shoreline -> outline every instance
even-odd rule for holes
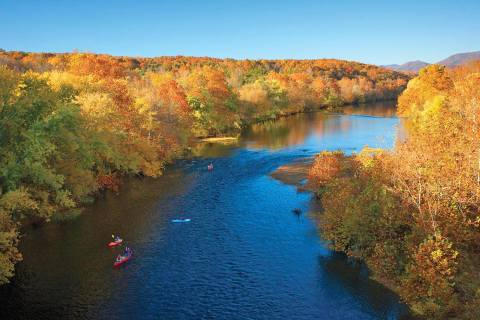
[[[318,104],[313,107],[302,109],[304,110],[299,110],[287,112],[280,112],[272,117],[264,118],[246,119],[239,130],[229,130],[215,135],[197,136],[193,137],[196,142],[217,142],[232,141],[240,139],[241,136],[244,129],[250,126],[289,117],[300,114],[304,114],[320,112],[324,112],[336,114],[344,114],[345,108],[351,106],[355,108],[362,106],[366,106],[379,103],[383,103],[392,101],[396,103],[398,96],[391,98],[386,98],[377,100],[361,102],[344,102],[339,105],[334,106],[326,104]]]

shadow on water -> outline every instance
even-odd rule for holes
[[[395,104],[395,101],[382,101],[380,102],[371,103],[365,104],[353,105],[349,105],[342,108],[342,114],[378,117],[390,118],[396,116],[396,108],[390,107]]]
[[[231,143],[224,143],[202,142],[198,143],[195,147],[192,148],[191,153],[191,157],[217,158],[222,157],[227,157],[232,154],[233,151],[242,145],[237,141],[236,141]]]
[[[159,221],[154,207],[160,201],[185,194],[188,190],[188,177],[181,177],[181,172],[173,168],[163,179],[132,178],[125,181],[120,194],[108,192],[83,211],[81,218],[63,222],[47,224],[37,229],[26,230],[19,247],[25,259],[17,266],[16,275],[11,284],[0,288],[0,299],[2,303],[0,318],[43,319],[60,319],[67,315],[73,318],[95,318],[96,308],[109,301],[118,289],[116,283],[121,277],[121,273],[112,273],[112,262],[116,255],[122,252],[122,248],[107,248],[106,244],[110,241],[113,233],[122,235],[129,246],[129,239],[135,239],[136,248],[149,239],[142,236],[149,233],[154,220],[156,231],[161,232],[168,225],[167,221]]]
[[[404,320],[411,319],[409,313],[407,306],[398,302],[400,298],[394,292],[389,290],[379,283],[369,278],[369,272],[365,264],[360,261],[347,257],[344,253],[332,252],[330,256],[319,255],[318,260],[318,265],[320,274],[327,273],[331,276],[327,278],[329,285],[343,287],[359,300],[362,305],[374,309],[376,314],[381,315],[383,319],[399,319]]]

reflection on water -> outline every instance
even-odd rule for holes
[[[373,103],[364,104],[356,105],[349,105],[342,108],[342,113],[350,115],[363,115],[379,117],[396,117],[396,107],[395,109],[396,101],[385,101]]]
[[[402,320],[406,320],[409,316],[406,306],[395,302],[399,299],[395,294],[376,282],[369,279],[368,274],[368,270],[364,264],[357,260],[350,258],[343,254],[339,253],[333,253],[329,256],[319,255],[318,260],[319,270],[321,273],[326,272],[330,275],[325,281],[329,282],[331,286],[340,285],[348,290],[351,294],[355,296],[364,304],[374,309],[379,313],[384,315],[386,319],[396,319],[400,314]],[[382,299],[377,298],[382,295]]]
[[[396,319],[402,310],[396,296],[386,289],[377,285],[339,256],[329,251],[319,238],[315,224],[308,215],[294,216],[292,209],[311,210],[312,196],[270,178],[268,174],[283,164],[326,150],[358,151],[366,144],[376,147],[391,147],[398,119],[355,115],[311,113],[254,126],[234,145],[204,144],[195,150],[197,157],[176,162],[160,179],[132,179],[126,182],[119,195],[109,193],[86,210],[80,218],[61,224],[50,224],[29,232],[22,238],[21,247],[24,257],[13,283],[0,289],[0,319],[133,319]],[[120,234],[135,252],[133,260],[116,271],[111,264],[121,248],[108,249],[106,245],[113,233]],[[172,224],[171,219],[190,218],[190,223]],[[206,167],[211,161],[215,170],[209,172]]]
[[[245,147],[255,149],[262,149],[266,148],[276,150],[296,145],[301,145],[308,139],[312,139],[320,140],[321,138],[330,134],[338,135],[338,133],[343,133],[347,134],[352,129],[352,125],[362,122],[368,122],[368,119],[355,121],[348,117],[341,117],[342,114],[358,117],[374,117],[391,118],[394,122],[398,121],[395,117],[396,112],[395,101],[388,101],[369,104],[355,105],[349,105],[342,108],[342,113],[338,114],[322,111],[307,113],[301,113],[290,116],[251,125],[244,131],[240,140],[220,143],[215,143],[207,142],[198,144],[193,150],[193,155],[197,156],[212,157],[228,156],[234,150],[239,147]],[[387,132],[376,132],[381,134],[392,135],[390,130]],[[400,126],[400,130],[404,127]]]
[[[319,143],[322,139],[340,135],[345,136],[353,142],[357,137],[349,134],[354,131],[361,131],[357,133],[363,135],[370,133],[362,130],[369,130],[368,125],[370,122],[374,127],[370,128],[371,132],[378,134],[377,138],[382,139],[382,135],[391,138],[394,127],[388,128],[387,131],[379,130],[378,125],[384,125],[372,120],[361,118],[363,117],[369,118],[374,117],[391,118],[384,121],[391,123],[396,123],[394,102],[383,102],[374,104],[356,105],[348,106],[344,107],[342,114],[335,114],[324,112],[318,112],[299,114],[262,123],[253,125],[246,130],[243,139],[243,145],[249,148],[256,148],[261,149],[266,148],[276,150],[297,145],[301,145],[309,140],[313,140]],[[343,113],[354,117],[342,117]],[[365,128],[358,130],[358,126],[365,126]],[[376,143],[380,141],[372,141]]]
[[[292,145],[297,145],[302,143],[308,135],[314,132],[321,135],[326,129],[325,114],[321,112],[316,112],[314,113],[298,114],[288,117],[278,119],[259,124],[254,124],[245,132],[244,137],[247,146],[251,148],[259,148],[280,149]]]
[[[232,140],[234,141],[229,141],[224,143],[216,142],[200,142],[192,148],[192,156],[197,157],[205,157],[210,158],[225,157],[231,154],[234,149],[240,147],[241,143],[236,140]]]

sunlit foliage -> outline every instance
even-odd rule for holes
[[[409,82],[408,86],[399,99],[399,113],[408,115],[407,138],[398,141],[393,151],[375,152],[367,150],[358,155],[347,157],[337,153],[323,153],[318,156],[310,172],[310,182],[316,184],[325,211],[319,217],[322,236],[329,241],[334,249],[365,260],[372,271],[375,278],[395,289],[410,306],[414,314],[429,319],[478,319],[480,315],[480,258],[479,254],[480,234],[480,65],[476,63],[459,69],[451,70],[435,65],[424,68],[417,77]]]

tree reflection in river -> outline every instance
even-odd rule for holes
[[[313,135],[318,140],[331,133],[347,132],[352,129],[352,122],[350,118],[341,117],[342,114],[370,117],[385,117],[389,118],[395,116],[395,101],[388,101],[370,104],[346,106],[342,108],[342,113],[330,113],[323,110],[317,112],[303,113],[255,124],[245,129],[241,139],[237,141],[217,142],[206,142],[197,144],[192,150],[192,156],[213,157],[222,157],[230,155],[235,148],[241,147],[245,147],[253,149],[266,149],[277,150],[291,146],[303,144],[305,140]]]
[[[387,289],[379,283],[372,280],[368,277],[368,271],[365,265],[360,261],[348,257],[342,253],[333,252],[329,255],[319,255],[318,259],[319,275],[323,287],[338,287],[340,285],[345,288],[368,308],[372,308],[385,319],[394,319],[400,315],[402,320],[407,320],[409,316],[408,309],[405,305],[398,303],[399,298],[394,292]],[[321,277],[326,271],[331,277]]]
[[[397,102],[393,100],[391,101],[385,101],[374,103],[355,105],[349,105],[342,108],[342,113],[350,115],[363,115],[379,117],[392,117],[396,116],[396,110],[395,106]]]
[[[352,125],[355,125],[351,118],[340,116],[344,114],[369,117],[395,117],[395,110],[394,101],[387,102],[363,105],[345,106],[342,110],[341,114],[330,113],[322,111],[295,115],[253,125],[245,131],[244,138],[245,146],[254,149],[268,149],[277,150],[291,146],[303,144],[307,138],[313,138],[317,141],[332,133],[345,133],[352,129]]]

